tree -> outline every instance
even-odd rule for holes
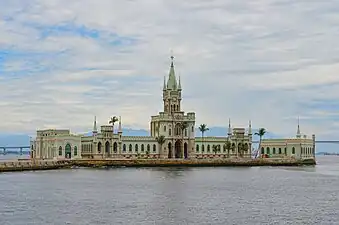
[[[228,139],[225,144],[225,147],[227,151],[227,155],[229,156],[227,156],[229,159],[230,155],[230,151],[232,148],[232,147],[231,143]]]
[[[162,152],[162,147],[166,140],[164,135],[162,135],[157,137],[156,136],[156,140],[160,147],[160,152]]]
[[[182,138],[182,157],[184,153],[184,132],[186,128],[187,130],[188,124],[185,120],[184,122],[181,122],[180,125],[181,132]]]
[[[209,129],[206,124],[201,124],[199,127],[200,133],[201,131],[202,142],[202,146],[204,146],[204,133],[209,130]]]
[[[114,116],[110,118],[109,124],[112,124],[113,128],[113,135],[114,133],[114,125],[116,121],[117,123],[118,119],[116,116]]]
[[[212,147],[212,151],[214,152],[215,156],[218,151],[218,145],[213,145]]]
[[[257,132],[253,135],[258,135],[259,137],[259,145],[258,152],[261,148],[261,144],[263,136],[266,134],[266,129],[264,128],[259,128],[258,132]]]

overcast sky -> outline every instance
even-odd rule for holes
[[[229,116],[233,126],[247,126],[250,119],[255,127],[262,127],[281,136],[295,136],[298,115],[302,132],[310,135],[315,132],[319,137],[336,138],[339,132],[339,41],[339,1],[323,0],[236,0],[184,0],[163,1],[159,0],[71,0],[0,0],[0,132],[33,132],[38,128],[70,128],[74,132],[90,131],[93,123],[93,116],[97,116],[99,125],[105,124],[112,115],[122,116],[123,126],[148,129],[151,115],[156,115],[162,108],[162,87],[164,77],[169,73],[171,49],[174,53],[176,74],[180,75],[183,88],[183,110],[196,112],[197,124],[205,123],[211,126],[227,126]]]

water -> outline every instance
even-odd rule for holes
[[[199,225],[214,224],[218,225],[233,224],[239,225],[246,224],[322,224],[339,224],[339,157],[333,156],[319,156],[317,167],[279,168],[262,167],[258,168],[155,168],[83,169],[11,173],[0,174],[0,225],[45,225],[49,224],[58,225],[70,224],[83,225],[111,224],[142,225],[182,225],[186,224]]]

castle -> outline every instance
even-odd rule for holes
[[[78,159],[82,158],[103,159],[119,158],[123,159],[130,158],[180,158],[184,159],[191,158],[209,158],[213,157],[230,158],[234,157],[251,158],[252,142],[252,132],[251,123],[250,121],[246,132],[246,128],[232,128],[230,120],[228,126],[228,133],[223,137],[204,137],[203,131],[201,137],[195,137],[195,112],[182,112],[182,88],[180,78],[177,80],[172,55],[170,68],[167,82],[165,77],[162,91],[163,105],[163,111],[157,115],[151,117],[150,126],[150,136],[123,136],[121,117],[113,117],[107,125],[102,125],[98,132],[96,117],[94,121],[92,135],[90,136],[70,134],[70,130],[51,129],[43,130],[38,130],[35,139],[31,141],[31,147],[32,157],[40,159]],[[261,147],[261,153],[279,157],[295,155],[299,158],[303,156],[302,152],[305,147],[310,153],[306,155],[311,157],[314,152],[314,140],[305,138],[289,139],[269,139],[263,140]],[[114,126],[118,122],[118,131],[114,134]]]

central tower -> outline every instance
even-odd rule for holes
[[[160,156],[162,158],[190,158],[194,154],[195,138],[194,128],[195,124],[195,112],[190,112],[185,115],[185,113],[182,109],[182,91],[180,78],[177,80],[174,67],[174,57],[171,55],[171,62],[167,82],[166,81],[166,76],[164,77],[163,90],[163,111],[156,116],[152,116],[150,126],[151,136],[159,140],[159,137],[163,136],[166,141],[162,144],[158,143],[161,147]]]
[[[179,81],[177,82],[175,74],[174,65],[173,61],[174,57],[172,55],[171,58],[171,63],[167,84],[166,83],[166,77],[164,77],[163,94],[164,112],[168,114],[172,114],[175,112],[180,112],[181,110],[181,99],[182,101],[181,94],[181,90],[182,92],[180,78],[179,76]]]

